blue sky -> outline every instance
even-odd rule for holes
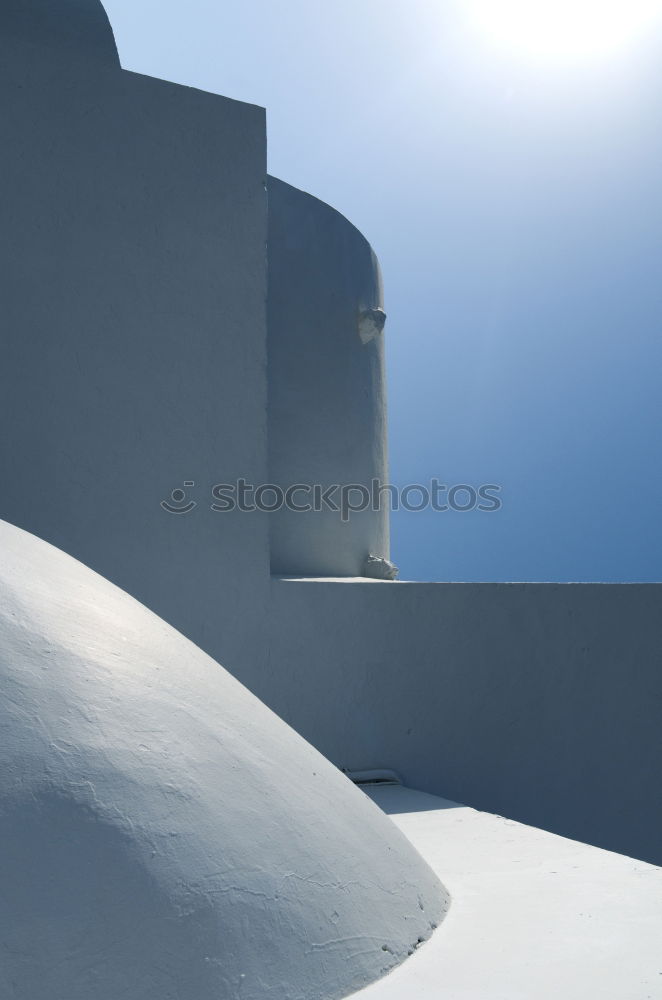
[[[662,581],[661,477],[662,353],[662,19],[608,54],[545,59],[525,46],[515,50],[467,15],[467,0],[336,0],[328,5],[309,0],[106,0],[125,67],[268,107],[269,172],[319,196],[347,215],[368,237],[382,261],[386,290],[391,482],[499,483],[504,506],[497,513],[399,513],[393,516],[392,551],[405,579],[447,580]]]

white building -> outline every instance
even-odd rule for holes
[[[662,997],[652,926],[660,924],[659,873],[643,862],[662,861],[661,735],[661,589],[659,585],[431,584],[374,579],[388,570],[388,511],[367,509],[343,521],[338,513],[223,509],[236,484],[319,487],[387,481],[383,296],[377,259],[363,236],[332,208],[266,174],[265,114],[261,108],[124,71],[99,0],[4,0],[0,15],[2,166],[2,353],[0,401],[1,518],[64,551],[125,591],[126,595],[11,527],[3,528],[3,653],[7,679],[5,826],[13,897],[3,894],[4,994],[14,1000],[115,1000],[338,997],[379,977],[428,936],[445,911],[446,891],[393,826],[356,789],[221,671],[214,682],[206,658],[129,599],[136,599],[216,660],[337,767],[350,772],[392,769],[410,787],[551,832],[508,826],[528,869],[521,881],[501,821],[394,788],[373,793],[390,811],[406,800],[421,821],[400,820],[454,897],[451,915],[418,953],[365,997],[496,996]],[[260,845],[246,831],[277,814],[283,839],[302,837],[289,878],[306,878],[299,917],[317,961],[299,964],[302,937],[288,935],[278,910],[240,916],[226,973],[212,943],[241,907],[219,881],[189,939],[179,937],[183,884],[196,899],[220,814],[208,758],[216,754],[224,807],[245,813],[225,831],[246,848],[242,894],[274,899],[287,865],[276,835]],[[141,789],[140,753],[153,707],[162,759],[152,785],[174,795],[172,824]],[[144,949],[119,950],[115,969],[98,956],[130,915],[136,932],[170,907],[172,912]],[[146,650],[167,679],[167,698],[155,694],[156,672],[127,689],[109,679],[125,629],[135,642],[121,669],[126,682]],[[94,923],[96,897],[74,863],[79,853],[90,870],[110,857],[112,925]],[[337,917],[347,932],[316,952],[315,922],[357,877],[357,898]],[[527,954],[522,982],[508,981],[509,927],[517,927]],[[550,855],[563,869],[551,893],[531,876]],[[171,832],[178,846],[151,865],[146,845]],[[45,779],[51,794],[38,809],[15,811],[21,788],[32,802]],[[74,924],[55,916],[69,890],[81,901]],[[54,683],[43,682],[53,648],[67,650]],[[484,944],[484,980],[476,982],[470,941]],[[323,896],[311,899],[309,863],[325,875]],[[236,738],[235,754],[204,728],[215,725]],[[178,762],[168,756],[170,724],[185,752]],[[325,789],[314,809],[310,776],[317,767]],[[378,847],[354,858],[372,823]],[[189,696],[197,725],[183,725],[179,708]],[[552,833],[642,860],[637,862],[556,838]],[[93,766],[108,799],[99,800],[85,770]],[[117,888],[134,880],[144,910]],[[52,831],[73,850],[42,850]],[[443,838],[463,877],[444,869]],[[531,915],[537,898],[546,899],[548,923]],[[193,663],[189,695],[177,655]],[[189,830],[187,802],[207,818]],[[592,928],[576,907],[596,907]],[[47,897],[39,895],[54,868],[59,872]],[[465,872],[482,872],[483,896]],[[359,924],[369,942],[359,959]],[[82,825],[63,806],[75,801]],[[387,852],[402,853],[390,873]],[[268,954],[278,924],[284,935]]]

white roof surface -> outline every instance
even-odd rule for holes
[[[420,792],[397,786],[369,789],[370,797],[385,810],[444,881],[452,896],[450,912],[433,936],[407,961],[382,980],[354,995],[355,1000],[543,1000],[654,1000],[662,999],[662,868],[573,841],[494,815],[487,814]]]

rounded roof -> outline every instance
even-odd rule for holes
[[[2,0],[0,7],[0,31],[4,34],[17,34],[28,39],[62,48],[70,54],[75,51],[79,55],[93,57],[96,62],[119,65],[119,59],[112,29],[101,0]]]
[[[267,1000],[340,998],[376,979],[406,957],[443,917],[449,900],[441,884],[397,828],[360,790],[202,651],[128,595],[59,550],[0,521],[0,748],[0,883],[0,944],[4,957],[0,980],[31,1000],[113,1000],[160,1000],[175,993],[191,1000]]]

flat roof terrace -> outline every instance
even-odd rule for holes
[[[556,1000],[659,1000],[662,996],[662,868],[584,844],[401,786],[374,786],[365,791],[386,812],[443,880],[453,898],[445,921],[414,955],[384,978],[353,995],[356,1000]]]

